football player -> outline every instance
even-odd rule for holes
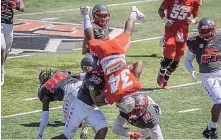
[[[12,44],[13,40],[13,17],[14,13],[13,9],[14,9],[20,12],[24,12],[24,4],[22,0],[1,0],[1,86],[3,86],[4,82],[4,75],[5,71],[4,70],[4,66],[6,62],[7,56],[8,54],[11,49]]]
[[[171,75],[177,68],[179,64],[180,59],[183,55],[186,49],[186,42],[188,34],[188,29],[189,25],[196,24],[198,23],[199,8],[200,4],[200,0],[163,0],[159,8],[158,13],[165,23],[165,27],[164,40],[160,42],[162,43],[163,41],[163,58],[160,63],[160,68],[158,73],[157,82],[159,86],[161,86],[166,89],[170,86],[168,86],[168,81]],[[192,14],[192,19],[191,17]]]
[[[130,45],[130,40],[131,34],[133,30],[134,25],[137,20],[146,21],[146,19],[145,15],[138,10],[136,6],[132,6],[131,11],[129,18],[126,23],[124,33],[111,40],[104,41],[102,40],[95,39],[89,15],[90,6],[85,6],[87,7],[82,7],[80,8],[82,13],[84,17],[84,26],[85,36],[87,36],[89,49],[92,54],[98,57],[102,66],[105,76],[105,88],[107,91],[107,96],[105,99],[107,103],[112,104],[115,102],[119,101],[122,97],[128,94],[132,94],[140,90],[142,87],[141,83],[136,79],[134,75],[126,64],[126,60],[125,56],[126,52]]]
[[[163,139],[163,136],[159,125],[159,121],[161,112],[160,106],[157,104],[148,96],[137,94],[138,95],[127,96],[122,98],[121,101],[116,103],[116,105],[119,109],[120,113],[114,123],[112,130],[116,133],[123,136],[127,137],[131,139],[140,139],[138,138],[145,139]],[[125,123],[128,123],[136,127],[141,129],[140,132],[132,132],[127,129],[123,127]]]
[[[84,58],[82,59],[81,63],[81,67],[83,71],[87,72],[85,76],[83,84],[80,89],[79,89],[77,98],[74,99],[70,107],[69,115],[64,127],[64,132],[60,135],[53,138],[51,139],[71,139],[74,137],[79,125],[81,121],[85,120],[90,126],[94,131],[96,135],[95,135],[94,139],[104,139],[108,130],[107,125],[107,123],[103,114],[98,107],[99,106],[105,105],[108,103],[104,102],[100,102],[99,98],[103,96],[104,94],[102,93],[105,85],[102,69],[98,61],[98,58],[93,56],[90,54],[86,54]]]
[[[198,25],[198,31],[199,35],[190,37],[187,41],[187,45],[189,49],[187,50],[184,63],[187,70],[190,72],[192,80],[195,82],[197,81],[196,76],[198,72],[195,71],[192,65],[192,61],[196,58],[196,60],[199,66],[200,78],[207,94],[210,97],[214,104],[212,107],[211,111],[212,119],[205,130],[203,132],[203,136],[207,138],[216,139],[218,139],[217,132],[218,121],[221,111],[221,34],[216,34],[216,27],[215,23],[212,19],[208,17],[203,17],[200,21]]]
[[[94,32],[94,35],[96,39],[109,40],[110,36],[109,38],[109,26],[110,14],[107,6],[103,4],[98,4],[94,6],[92,10],[93,21],[92,24]],[[90,53],[89,52],[87,44],[88,41],[86,37],[85,36],[83,43],[82,50],[82,54]]]
[[[64,101],[63,110],[63,114],[64,122],[66,122],[71,102],[77,97],[77,93],[79,89],[82,84],[82,81],[77,79],[83,79],[85,74],[84,73],[78,74],[71,74],[70,71],[66,70],[61,70],[57,71],[49,70],[45,69],[47,70],[42,70],[39,75],[40,85],[40,87],[38,92],[38,96],[40,100],[42,103],[42,116],[39,129],[38,132],[37,138],[40,139],[42,138],[43,132],[46,127],[48,123],[49,117],[49,106],[50,102],[57,101]],[[82,127],[83,129],[82,128],[81,138],[86,138],[87,132],[87,128]],[[86,126],[84,123],[82,126]]]

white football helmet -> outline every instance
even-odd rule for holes
[[[135,100],[132,96],[127,96],[121,99],[121,100],[116,103],[116,105],[119,109],[120,111],[127,114],[131,112],[135,107],[135,103],[136,105]]]

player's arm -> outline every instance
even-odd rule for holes
[[[81,72],[83,73],[75,74],[74,74],[69,75],[73,78],[78,79],[83,81],[86,74],[87,73]]]
[[[122,136],[129,137],[129,133],[128,135],[129,132],[128,129],[126,129],[123,127],[126,122],[126,121],[121,115],[117,115],[119,116],[117,117],[112,128],[112,131]]]
[[[194,37],[192,38],[191,39],[190,41],[188,38],[187,43],[187,45],[189,49],[187,50],[184,61],[184,65],[186,69],[187,69],[191,76],[191,78],[193,82],[197,82],[197,77],[196,79],[197,72],[195,71],[194,70],[192,63],[193,59],[194,61],[195,55],[193,48],[195,44],[194,43],[193,44],[191,40],[193,39],[194,40],[195,38]]]
[[[189,48],[186,53],[184,61],[184,65],[187,70],[191,73],[193,70],[194,72],[194,70],[192,63],[193,59],[194,61],[195,55],[196,54],[194,54],[192,49],[190,48]]]
[[[194,70],[192,63],[193,59],[194,61],[195,55],[195,54],[193,49],[195,44],[193,42],[197,39],[195,38],[197,37],[193,36],[189,38],[188,37],[187,43],[188,49],[185,55],[184,64],[185,68],[191,73],[193,70],[194,72]]]
[[[19,11],[20,12],[24,12],[25,6],[23,0],[19,0],[16,4],[16,5],[15,9]]]
[[[164,0],[161,4],[158,10],[158,13],[162,20],[163,20],[167,27],[170,27],[173,23],[173,21],[168,19],[165,14],[165,10],[168,9],[168,1],[166,0]]]
[[[86,37],[85,37],[83,41],[82,50],[82,55],[87,54],[85,53],[89,53],[88,44],[87,46],[88,41]]]
[[[187,23],[191,25],[193,24],[197,24],[199,20],[198,18],[199,12],[200,14],[199,8],[202,3],[202,1],[200,0],[196,0],[196,2],[195,0],[193,4],[192,17],[194,18],[187,17]]]
[[[125,137],[129,137],[131,139],[139,139],[141,137],[141,133],[139,132],[130,132],[129,129],[124,128],[123,126],[127,121],[120,115],[118,115],[117,119],[116,119],[112,128],[112,131],[120,135]]]
[[[37,138],[42,138],[42,137],[44,130],[46,127],[48,123],[49,117],[49,105],[51,100],[50,100],[49,96],[45,95],[42,100],[41,103],[42,101],[42,115],[40,124],[38,132]]]
[[[104,97],[102,101],[101,98],[103,95],[102,93],[100,94],[100,91],[96,90],[91,90],[89,87],[90,95],[91,97],[93,102],[94,102],[95,105],[99,107],[100,106],[107,105],[107,104],[104,99]],[[98,96],[95,95],[99,94]]]
[[[198,23],[199,22],[198,15],[196,14],[192,14],[193,18],[188,17],[187,20],[188,24],[190,25],[194,25]]]

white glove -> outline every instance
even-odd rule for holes
[[[198,72],[194,71],[191,71],[191,77],[192,81],[196,83],[197,82],[197,78],[196,77]]]

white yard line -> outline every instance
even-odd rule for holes
[[[12,115],[4,116],[0,117],[3,119],[4,118],[9,118],[13,117],[26,115],[35,113],[42,112],[42,110],[33,110],[35,111],[21,113],[16,114]],[[59,107],[48,108],[51,110],[61,109],[62,107],[63,106],[59,106]]]
[[[65,9],[61,10],[47,11],[41,12],[27,13],[15,15],[15,17],[29,15],[45,14],[50,13],[56,13],[70,11],[79,11],[80,12],[79,8],[74,8],[76,9]],[[160,1],[158,0],[141,0],[139,1],[129,2],[119,3],[106,5],[109,7],[119,6],[126,5],[134,4],[141,3],[149,2]]]
[[[184,113],[196,111],[201,110],[201,108],[191,108],[193,109],[182,110],[184,111],[179,111],[179,113]]]
[[[19,56],[15,56],[9,57],[7,59],[22,58],[23,57],[34,56],[32,55],[23,55]]]
[[[188,83],[174,86],[171,86],[167,89],[179,88],[180,87],[184,87],[197,84],[201,83],[201,81],[194,83]],[[155,92],[163,90],[167,90],[165,89],[152,89],[154,90],[140,91],[138,92],[140,93],[144,93],[151,92]]]
[[[2,118],[9,118],[13,117],[26,115],[40,112],[43,110],[33,110],[35,111],[21,113],[5,116],[0,117]],[[181,87],[188,86],[200,83],[201,82],[196,82],[198,83],[188,83],[180,85],[175,86],[171,86],[169,89]],[[157,89],[159,90],[148,91],[138,92],[141,93],[154,92],[162,90],[163,89]],[[61,107],[62,106],[58,107],[50,108],[50,110],[60,109]],[[25,100],[29,100],[32,98],[28,98]],[[34,98],[33,96],[32,100]]]
[[[46,18],[40,20],[48,21],[58,19],[60,19],[60,17],[55,17],[51,18]]]
[[[33,97],[24,99],[23,100],[27,101],[34,100],[38,99],[38,97]]]

